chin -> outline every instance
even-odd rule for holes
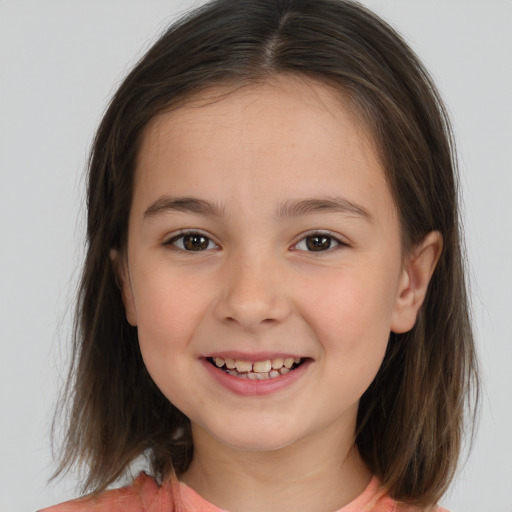
[[[221,431],[207,431],[211,436],[215,438],[217,442],[231,449],[239,451],[268,452],[279,450],[291,445],[297,440],[291,433],[287,432],[283,429],[283,425],[253,423],[251,426],[244,426],[231,424],[232,429],[227,433],[224,429]]]

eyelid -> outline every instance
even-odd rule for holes
[[[291,250],[299,250],[303,252],[322,253],[326,253],[331,252],[337,249],[350,246],[349,242],[345,240],[340,234],[327,230],[318,229],[314,229],[300,234],[295,242],[291,245]],[[309,237],[316,236],[320,236],[322,235],[327,236],[333,240],[338,244],[331,248],[327,249],[323,251],[307,251],[299,249],[295,249],[297,245],[304,240]]]
[[[174,232],[167,236],[163,242],[163,245],[169,247],[176,249],[177,251],[194,253],[195,252],[204,252],[219,249],[221,248],[220,244],[218,243],[212,235],[200,229],[181,229],[175,232]],[[215,244],[216,248],[214,249],[207,249],[200,251],[187,251],[178,247],[174,245],[174,242],[188,235],[199,235],[203,236],[208,239],[211,243]]]

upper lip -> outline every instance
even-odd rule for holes
[[[241,361],[256,362],[276,359],[281,358],[299,358],[304,359],[304,356],[298,354],[293,352],[277,352],[273,351],[265,352],[249,353],[241,351],[216,351],[207,354],[202,357],[207,358],[214,358],[231,359]]]

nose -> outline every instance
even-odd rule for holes
[[[259,256],[233,258],[231,261],[225,261],[225,270],[219,298],[215,306],[215,314],[218,320],[238,327],[244,330],[252,331],[279,324],[285,320],[291,312],[291,302],[286,292],[283,270],[266,258]]]

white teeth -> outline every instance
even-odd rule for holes
[[[272,368],[272,364],[270,360],[265,360],[267,361],[263,361],[255,362],[253,365],[253,370],[254,372],[263,373],[268,373]]]
[[[273,360],[272,361],[272,368],[275,369],[279,369],[283,366],[283,362],[284,362],[283,358],[277,358]]]
[[[214,357],[212,362],[219,368],[223,368],[229,375],[242,378],[248,378],[251,380],[259,380],[271,378],[275,378],[290,372],[294,364],[300,364],[301,358],[297,357],[277,358],[254,362],[240,360],[239,361],[229,358]]]
[[[269,373],[264,372],[260,373],[250,372],[252,373],[247,373],[247,378],[251,380],[264,380],[269,378]]]
[[[235,360],[227,358],[225,361],[226,367],[229,369],[235,369],[236,367],[236,365]]]
[[[251,372],[252,370],[252,366],[253,366],[251,362],[243,361],[236,361],[236,368],[238,372]]]
[[[294,363],[294,358],[290,357],[291,358],[285,358],[284,361],[284,366],[288,369],[290,369]]]
[[[236,370],[232,369],[228,369],[227,373],[232,376],[242,378],[246,378],[250,380],[264,380],[270,378],[275,378],[285,374],[292,371],[284,367],[279,370],[272,370],[269,372],[254,372],[240,373]]]

